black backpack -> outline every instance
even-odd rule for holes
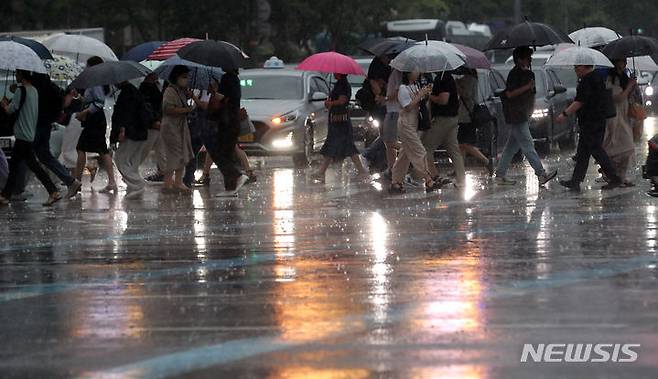
[[[358,105],[365,111],[369,113],[374,113],[377,109],[377,105],[374,94],[371,87],[368,79],[365,79],[361,87],[354,96],[356,100]]]
[[[153,128],[153,126],[157,120],[157,115],[153,108],[151,103],[145,101],[141,93],[139,95],[141,98],[139,109],[139,120],[143,128],[147,130]]]
[[[13,127],[17,120],[21,110],[26,100],[26,93],[25,89],[19,86],[16,90],[21,92],[20,97],[20,101],[18,109],[14,113],[10,114],[6,112],[2,109],[0,109],[0,136],[10,136],[14,135]],[[17,94],[13,97],[16,98]]]
[[[63,104],[64,92],[56,84],[49,80],[38,89],[39,97],[38,125],[42,127],[49,127],[60,118],[63,110]]]

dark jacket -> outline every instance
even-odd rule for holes
[[[112,129],[109,142],[114,143],[118,142],[119,133],[121,128],[125,128],[125,137],[135,141],[143,141],[147,139],[148,135],[148,126],[143,125],[141,114],[144,108],[144,100],[138,89],[133,85],[128,83],[120,87],[121,91],[114,106],[114,111],[112,117]]]
[[[140,85],[139,90],[145,102],[149,103],[151,106],[151,110],[156,113],[155,115],[157,120],[161,120],[161,113],[163,97],[163,93],[158,87],[155,83],[142,82]]]

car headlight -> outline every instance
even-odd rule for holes
[[[290,132],[284,137],[275,139],[272,142],[272,147],[276,149],[283,149],[281,150],[292,148],[294,144],[292,138],[293,140],[293,134],[294,133]]]
[[[647,86],[645,89],[645,95],[650,97],[654,95],[654,88],[651,86]]]
[[[548,117],[549,113],[549,109],[535,109],[532,114],[532,118],[535,119],[540,119]]]
[[[299,111],[294,111],[286,113],[280,116],[275,117],[271,120],[274,125],[279,125],[288,123],[296,120],[299,116]]]

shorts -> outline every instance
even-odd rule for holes
[[[395,112],[387,112],[381,130],[381,137],[384,142],[398,142],[398,121],[399,113]]]

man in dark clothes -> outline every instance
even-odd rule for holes
[[[570,114],[577,113],[580,133],[576,156],[576,163],[571,180],[561,180],[560,184],[576,192],[580,191],[580,184],[585,179],[591,155],[594,157],[605,175],[610,179],[609,183],[600,189],[607,190],[619,187],[622,182],[602,145],[604,139],[606,123],[605,105],[606,101],[606,87],[604,82],[594,70],[593,66],[580,66],[575,66],[575,71],[580,80],[574,102],[556,118],[558,123],[563,123]]]
[[[144,150],[145,158],[149,154],[151,150],[155,150],[157,159],[157,172],[147,177],[146,180],[150,182],[163,182],[164,176],[160,169],[165,166],[165,158],[163,148],[161,145],[159,127],[162,114],[162,109],[163,93],[158,84],[158,76],[153,73],[146,76],[146,77],[140,85],[139,90],[146,104],[150,104],[151,111],[154,112],[156,120],[154,126],[149,129],[147,142]]]

